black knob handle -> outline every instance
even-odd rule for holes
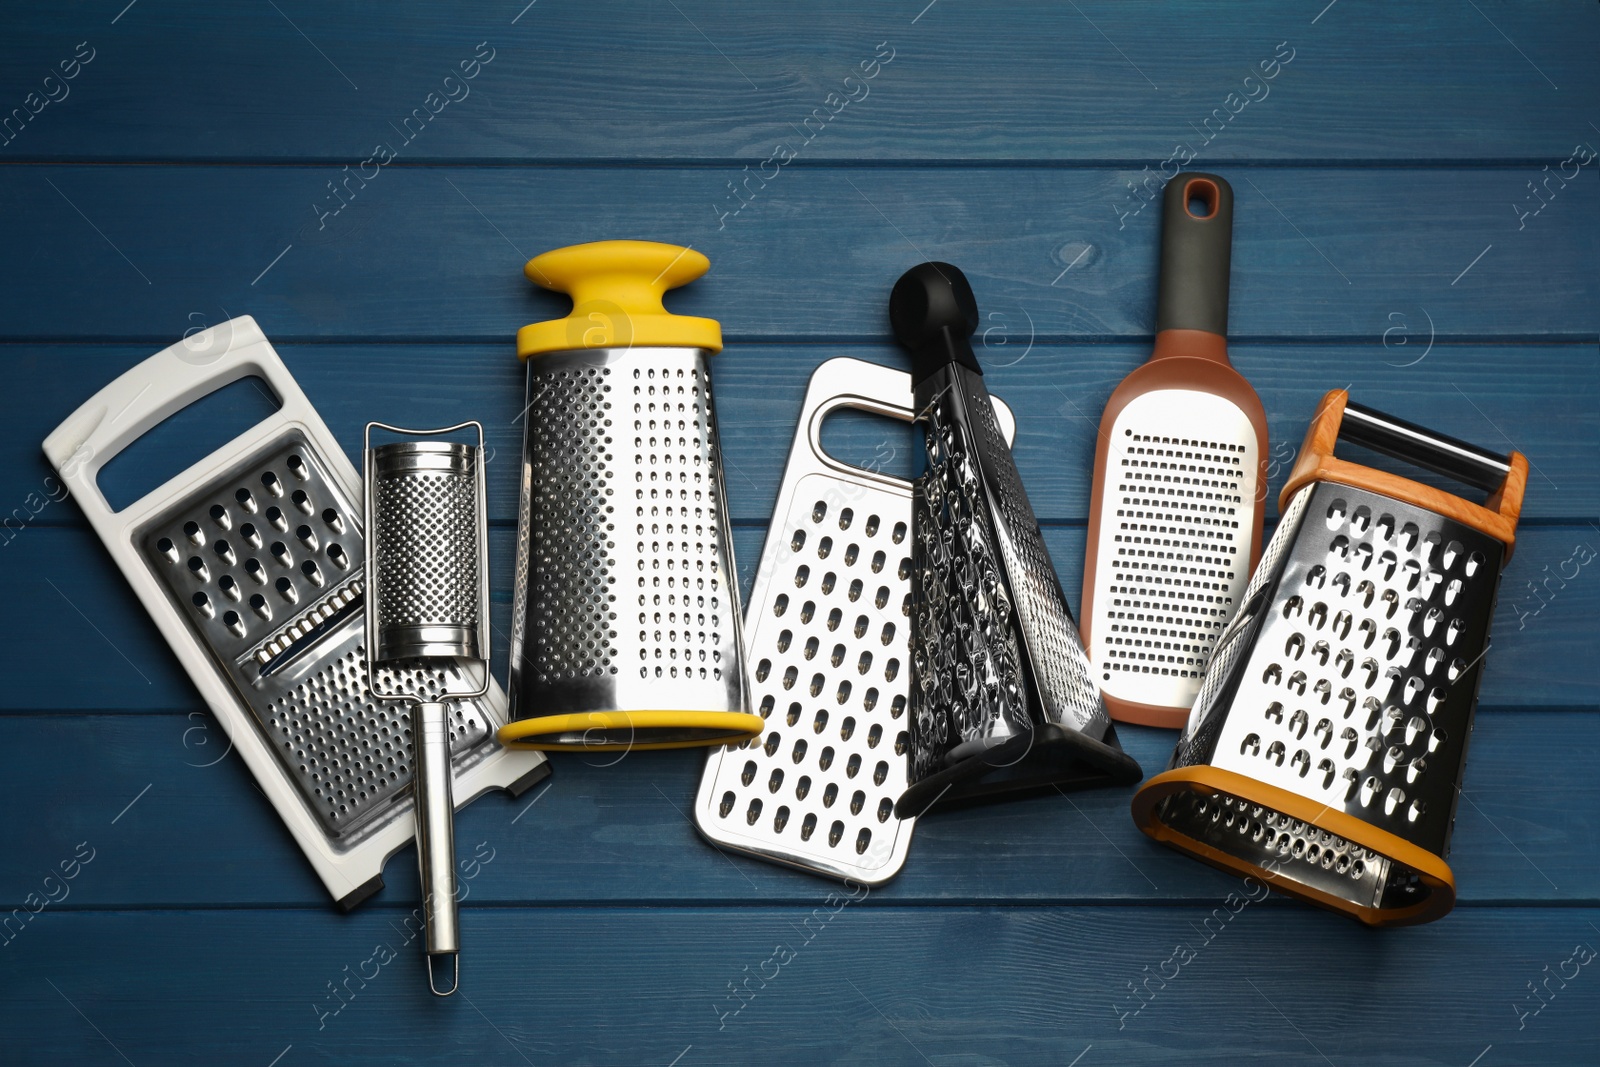
[[[909,269],[894,285],[890,298],[890,320],[897,340],[912,353],[913,361],[913,380],[919,383],[948,363],[955,362],[981,373],[969,340],[981,321],[978,306],[970,285],[960,270],[949,263],[928,262]]]
[[[1228,313],[1234,193],[1227,181],[1213,174],[1190,173],[1177,175],[1167,184],[1164,196],[1161,256],[1156,330],[1191,329],[1226,336]]]

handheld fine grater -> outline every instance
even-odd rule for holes
[[[539,286],[570,294],[574,306],[568,317],[526,325],[518,333],[518,354],[528,367],[509,683],[512,721],[498,735],[506,745],[544,749],[652,749],[741,743],[761,729],[746,692],[739,598],[712,386],[712,360],[723,344],[716,320],[672,314],[662,304],[663,294],[706,273],[710,260],[690,248],[645,241],[603,241],[548,251],[525,264],[525,275]]]
[[[1156,338],[1153,354],[1112,393],[1099,425],[1083,579],[1082,632],[1108,712],[1116,720],[1170,727],[1183,726],[1215,643],[1235,610],[1260,552],[1266,497],[1267,426],[1263,406],[1250,384],[1230,365],[1226,347],[1233,197],[1229,183],[1214,175],[1195,173],[1169,181],[1164,199]]]
[[[376,700],[368,689],[364,636],[362,487],[359,476],[253,319],[245,315],[186,338],[133,367],[80,407],[45,440],[44,450],[335,901],[346,911],[382,888],[383,863],[413,838],[409,728],[403,708]],[[275,393],[281,409],[121,511],[113,511],[95,481],[101,466],[168,417],[229,383],[256,376]],[[458,705],[452,720],[457,803],[462,805],[494,787],[518,794],[549,773],[539,754],[504,752],[492,737],[506,716],[503,693],[491,683],[484,697]],[[404,661],[381,670],[391,689],[426,693],[468,687],[454,666]]]
[[[717,845],[821,874],[876,886],[892,878],[905,862],[915,819],[894,816],[893,804],[907,786],[908,733],[911,482],[878,471],[843,463],[822,449],[822,425],[830,414],[848,407],[907,422],[915,421],[911,377],[904,372],[851,358],[834,358],[820,365],[810,379],[747,609],[745,623],[750,693],[764,724],[762,734],[740,745],[710,751],[695,802],[695,825]],[[1008,442],[1014,434],[1014,418],[1002,402],[994,400],[995,418]]]
[[[1091,674],[1090,665],[1009,446],[998,430],[984,379],[969,340],[979,321],[977,304],[965,276],[951,264],[931,262],[914,267],[897,281],[889,299],[895,336],[912,354],[915,409],[924,433],[928,469],[915,483],[913,496],[911,784],[895,806],[901,815],[1024,792],[1134,783],[1142,776],[1138,764],[1122,750]]]
[[[1415,924],[1439,918],[1454,906],[1455,887],[1447,856],[1501,572],[1512,551],[1528,466],[1521,453],[1500,456],[1350,402],[1342,389],[1324,397],[1280,500],[1282,518],[1218,647],[1168,770],[1145,783],[1132,802],[1135,821],[1146,834],[1234,874],[1252,875],[1289,894],[1376,925]],[[1341,439],[1472,485],[1490,495],[1482,504],[1403,477],[1334,457]]]

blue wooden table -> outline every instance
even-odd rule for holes
[[[555,0],[341,5],[100,0],[8,10],[0,43],[0,371],[0,583],[7,671],[0,693],[0,908],[16,916],[0,941],[0,1064],[962,1064],[1563,1064],[1600,1062],[1600,963],[1585,963],[1600,946],[1600,712],[1595,661],[1600,612],[1600,372],[1600,6],[1302,1],[1279,4],[844,2],[785,6],[690,0],[604,5]],[[387,889],[350,916],[339,915],[165,647],[71,500],[55,499],[39,442],[96,388],[189,330],[250,313],[350,452],[368,418],[416,425],[480,418],[499,457],[518,454],[521,377],[512,334],[565,308],[521,277],[525,258],[571,242],[634,236],[695,246],[713,261],[710,275],[671,298],[675,311],[719,318],[729,343],[715,363],[741,575],[748,591],[807,375],[835,354],[904,365],[887,332],[886,292],[908,265],[943,258],[967,271],[985,314],[979,358],[1020,419],[1016,455],[1072,603],[1078,598],[1094,426],[1108,394],[1151,345],[1161,175],[1183,163],[1227,176],[1237,192],[1230,348],[1265,403],[1275,444],[1274,491],[1322,391],[1347,385],[1358,400],[1533,463],[1520,539],[1504,581],[1453,847],[1460,906],[1433,926],[1378,932],[1277,897],[1229,909],[1238,881],[1150,843],[1133,828],[1125,789],[1040,798],[927,818],[897,881],[842,904],[825,881],[716,852],[687,821],[701,755],[561,756],[531,807],[494,794],[460,816],[457,839],[478,857],[465,906],[463,995],[430,1000],[414,946],[379,966],[418,893],[409,849],[389,863]],[[239,415],[217,410],[159,432],[106,478],[125,501],[227,438]],[[512,463],[490,466],[498,626],[505,633],[515,499]],[[1149,774],[1165,765],[1174,736],[1130,727],[1122,739]],[[837,448],[872,454],[876,427],[839,426]]]

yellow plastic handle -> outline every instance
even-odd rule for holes
[[[523,271],[529,279],[544,288],[569,294],[575,306],[567,317],[528,325],[518,331],[518,354],[521,359],[555,351],[653,346],[692,347],[719,353],[722,343],[720,324],[712,319],[676,315],[666,311],[662,303],[665,292],[701,277],[711,267],[707,256],[690,248],[656,242],[620,240],[580,244],[547,252],[529,261]]]

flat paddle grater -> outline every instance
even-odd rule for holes
[[[365,563],[361,479],[253,319],[245,315],[189,337],[131,368],[85,403],[44,441],[46,452],[257,781],[340,906],[348,910],[381,888],[383,863],[413,838],[411,746],[405,708],[374,699],[367,686],[362,569]],[[99,468],[163,420],[222,387],[254,375],[276,394],[281,409],[120,512],[112,510],[96,483]],[[505,718],[504,696],[493,684],[483,698],[457,705],[453,720],[457,804],[463,804],[495,787],[519,793],[549,773],[539,754],[505,752],[492,737]],[[473,687],[454,676],[459,668],[404,661],[382,669],[390,689],[424,693]]]
[[[1099,425],[1083,579],[1082,632],[1106,706],[1115,720],[1182,728],[1217,640],[1236,609],[1261,549],[1266,493],[1267,422],[1260,399],[1229,361],[1226,342],[1233,207],[1233,190],[1220,176],[1196,173],[1175,177],[1165,189],[1155,351],[1113,391]]]
[[[1454,878],[1446,861],[1501,571],[1512,551],[1528,469],[1521,453],[1499,456],[1349,402],[1342,389],[1325,396],[1280,499],[1282,518],[1245,593],[1240,611],[1224,633],[1168,770],[1147,782],[1133,800],[1134,821],[1149,835],[1232,873],[1260,877],[1279,890],[1375,925],[1416,924],[1439,918],[1454,906]],[[1402,477],[1334,457],[1334,444],[1341,438],[1489,492],[1483,505]]]
[[[1020,793],[1138,782],[1139,765],[1122,750],[1090,672],[1090,666],[1009,446],[998,430],[986,386],[969,339],[979,321],[978,306],[964,274],[948,263],[923,263],[899,278],[890,296],[890,317],[897,338],[912,354],[916,417],[923,428],[929,469],[915,482],[913,504],[911,784],[895,806],[900,815]]]
[[[765,725],[762,734],[741,745],[710,751],[695,803],[695,823],[710,842],[819,874],[877,886],[893,877],[905,862],[915,819],[894,816],[893,805],[907,785],[910,601],[909,564],[912,484],[882,472],[843,463],[823,450],[822,422],[837,410],[856,409],[907,422],[914,420],[911,378],[905,372],[849,358],[834,358],[817,367],[808,387],[745,617],[750,692]],[[1008,442],[1015,432],[1012,412],[996,399],[995,418]]]

